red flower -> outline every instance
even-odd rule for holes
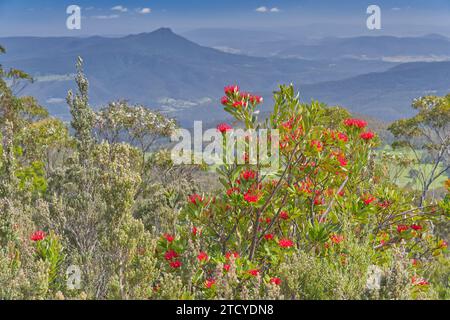
[[[365,132],[364,132],[360,134],[360,138],[361,138],[367,141],[372,139],[376,136],[375,135],[373,132],[369,131]]]
[[[204,252],[200,252],[197,257],[197,258],[200,262],[205,261],[209,260],[208,259],[208,255]]]
[[[315,151],[321,152],[323,149],[323,145],[320,141],[316,140],[312,140],[311,142],[311,146],[317,150]]]
[[[221,98],[221,104],[223,105],[227,105],[229,101],[228,98],[228,97],[225,96]]]
[[[424,286],[429,285],[429,282],[421,278],[417,278],[413,276],[411,280],[412,280],[412,284],[418,286]]]
[[[256,178],[256,172],[252,170],[246,170],[242,172],[241,175],[242,178],[247,181],[250,180],[252,180]]]
[[[330,236],[330,239],[332,243],[337,244],[338,244],[344,240],[344,237],[342,235],[338,235],[334,234]]]
[[[209,289],[215,284],[215,280],[213,279],[209,279],[205,281],[205,288]]]
[[[231,266],[228,264],[224,264],[223,269],[224,267],[224,270],[228,272],[229,271]]]
[[[165,235],[164,233],[164,237],[169,243],[173,242],[174,238],[175,237],[171,235],[166,233]]]
[[[242,101],[237,101],[233,103],[233,107],[237,108],[246,106],[246,104]]]
[[[320,196],[316,196],[314,199],[314,205],[320,205],[324,204],[324,199]]]
[[[239,253],[237,252],[227,252],[225,256],[225,257],[228,261],[232,255],[235,259],[239,258]]]
[[[30,237],[31,240],[35,242],[40,241],[44,239],[46,235],[45,232],[38,230],[40,231],[35,231]]]
[[[338,139],[344,142],[347,142],[348,141],[348,137],[345,133],[339,132],[338,135]]]
[[[201,233],[198,229],[197,227],[193,226],[192,231],[191,231],[193,236],[195,237],[198,233],[200,235]]]
[[[400,234],[401,233],[408,230],[410,228],[406,225],[399,225],[397,226],[397,230]]]
[[[281,211],[280,214],[280,219],[284,220],[288,220],[289,218],[289,214],[285,211]]]
[[[240,189],[236,187],[235,188],[231,188],[227,190],[227,195],[230,196],[234,194],[238,194],[240,193]]]
[[[178,257],[178,254],[173,250],[168,250],[165,254],[164,256],[166,260],[170,261],[171,260]]]
[[[295,244],[292,241],[286,238],[282,238],[284,239],[280,239],[278,243],[280,247],[285,248],[289,248],[293,246]]]
[[[356,127],[361,129],[367,126],[367,122],[363,120],[359,119],[346,119],[344,122],[345,125],[349,127]]]
[[[254,203],[258,202],[259,198],[259,196],[251,193],[249,190],[248,192],[244,194],[244,200],[248,202],[249,203]]]
[[[340,164],[342,166],[346,166],[348,164],[348,160],[346,158],[344,154],[338,154],[336,157],[336,158]]]
[[[175,261],[170,262],[169,266],[170,264],[170,268],[171,267],[175,269],[180,268],[182,264],[180,261],[177,260]]]
[[[197,205],[203,202],[203,198],[199,195],[198,194],[194,194],[189,196],[189,202],[190,202],[195,205]]]
[[[227,132],[233,129],[232,128],[230,125],[229,125],[225,123],[222,123],[217,126],[217,130],[222,133],[222,134]]]
[[[253,276],[257,276],[259,274],[259,270],[257,269],[252,269],[248,271],[249,274]]]
[[[410,226],[411,228],[412,229],[416,231],[422,230],[424,228],[420,225],[414,224]]]
[[[273,284],[278,285],[278,287],[281,283],[282,282],[280,278],[276,277],[274,277],[270,279],[270,283]]]
[[[230,86],[226,86],[224,89],[225,94],[227,94],[227,95],[239,92],[239,87],[236,85],[232,85]]]
[[[250,102],[255,105],[258,104],[262,103],[263,102],[263,98],[260,96],[255,95],[251,95],[249,98]]]
[[[274,235],[272,234],[265,234],[264,237],[266,240],[272,240],[274,237]]]
[[[370,195],[366,196],[366,197],[362,199],[365,204],[365,205],[369,205],[370,204],[374,201],[376,200],[376,198]]]

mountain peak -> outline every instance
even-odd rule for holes
[[[155,34],[163,34],[172,35],[176,34],[171,30],[173,29],[166,27],[162,27],[158,29],[157,29],[150,33]]]

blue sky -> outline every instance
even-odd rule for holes
[[[374,0],[370,1],[360,0],[239,0],[137,0],[122,1],[98,0],[94,1],[76,0],[35,0],[31,1],[17,0],[0,0],[0,36],[31,35],[53,36],[58,35],[90,35],[97,34],[110,35],[135,33],[149,31],[164,26],[173,28],[177,31],[207,27],[260,28],[285,28],[317,23],[356,24],[364,28],[366,16],[365,11],[368,5],[375,4],[381,7],[383,20],[393,34],[400,30],[399,25],[427,25],[429,31],[436,27],[436,32],[450,29],[450,0]],[[72,4],[79,5],[82,9],[82,29],[78,31],[70,31],[65,28],[66,7]]]

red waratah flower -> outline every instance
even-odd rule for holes
[[[284,220],[288,220],[289,218],[289,214],[285,211],[281,211],[280,214],[280,219]]]
[[[365,132],[364,132],[360,134],[360,138],[362,138],[362,139],[367,141],[372,139],[376,136],[375,135],[373,132],[369,131]]]
[[[246,170],[242,172],[241,175],[242,178],[247,181],[250,180],[252,180],[256,178],[256,172],[252,170]]]
[[[170,243],[173,242],[174,238],[175,237],[169,234],[164,234],[164,238]]]
[[[227,94],[227,95],[239,92],[239,86],[235,85],[230,85],[232,86],[226,86],[224,89],[225,94]]]
[[[251,193],[251,192],[248,191],[248,192],[244,194],[244,200],[248,202],[249,203],[254,203],[258,202],[259,198],[259,196]]]
[[[235,259],[239,258],[239,253],[237,252],[227,252],[225,255],[225,257],[228,261],[232,255]]]
[[[366,196],[366,197],[362,199],[365,204],[365,205],[369,205],[370,204],[374,201],[376,200],[376,198],[370,195]]]
[[[189,196],[189,202],[195,205],[197,205],[203,202],[203,198],[199,195],[198,194],[194,194]]]
[[[413,285],[420,286],[424,286],[429,285],[429,282],[425,280],[422,278],[417,278],[413,276],[411,280]]]
[[[40,231],[35,231],[30,237],[31,240],[35,242],[40,241],[44,239],[46,235],[45,232],[38,230]]]
[[[363,120],[359,119],[346,119],[344,122],[345,125],[349,127],[356,127],[361,129],[367,126],[367,122]]]
[[[180,268],[182,265],[183,264],[179,261],[178,260],[170,262],[169,266],[170,264],[170,268],[171,267],[175,269]]]
[[[257,276],[259,274],[259,270],[257,269],[252,269],[248,271],[249,274],[253,276]]]
[[[197,258],[200,262],[205,261],[209,260],[208,259],[208,255],[204,252],[200,252],[197,257]]]
[[[246,104],[242,101],[237,101],[233,103],[233,107],[237,108],[246,106]]]
[[[316,196],[314,199],[314,205],[323,205],[324,203],[324,199],[320,196]]]
[[[230,125],[229,125],[225,123],[222,123],[218,125],[217,128],[218,131],[223,134],[233,129],[232,128]]]
[[[228,97],[225,96],[221,98],[221,104],[223,105],[227,105],[229,102]]]
[[[336,159],[337,159],[341,166],[345,166],[349,163],[348,162],[346,158],[345,155],[341,154],[340,154],[338,155],[337,155]]]
[[[337,244],[341,243],[344,239],[345,238],[341,235],[338,235],[334,234],[330,236],[330,239],[332,243]]]
[[[178,254],[173,250],[168,250],[165,254],[164,256],[166,260],[170,261],[171,260],[178,257]]]
[[[263,102],[263,98],[259,96],[255,95],[251,95],[249,98],[250,102],[253,104],[259,104]]]
[[[192,231],[191,231],[193,236],[195,236],[193,237],[197,236],[197,234],[201,234],[200,233],[197,227],[193,226]]]
[[[205,281],[205,288],[209,289],[215,284],[215,280],[213,279],[209,279]]]
[[[316,140],[312,140],[311,142],[311,146],[317,150],[315,151],[321,152],[323,149],[323,145],[320,141]]]
[[[224,267],[224,270],[228,272],[229,271],[231,266],[228,264],[224,264],[223,269]]]
[[[411,224],[411,229],[415,230],[416,231],[422,230],[423,228],[422,226],[417,224],[413,224],[412,226]]]
[[[284,239],[280,239],[278,243],[280,247],[285,248],[289,248],[293,246],[295,244],[292,241],[286,238],[282,238]]]
[[[347,142],[348,141],[348,137],[345,133],[339,132],[338,135],[338,139],[344,142]]]
[[[264,237],[266,240],[272,240],[274,237],[274,235],[272,234],[265,234]]]
[[[270,283],[273,284],[278,285],[278,287],[281,283],[282,282],[280,278],[276,277],[274,277],[270,279]]]
[[[401,233],[408,230],[410,228],[406,225],[399,225],[397,226],[397,230],[400,234]]]
[[[240,189],[236,187],[232,188],[231,188],[227,190],[227,195],[230,196],[234,194],[238,194],[240,193]]]

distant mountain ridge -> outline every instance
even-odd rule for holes
[[[306,98],[316,98],[331,104],[341,104],[357,112],[370,114],[385,120],[397,119],[406,113],[411,99],[426,90],[444,92],[450,81],[450,76],[447,72],[447,64],[399,64],[373,60],[362,60],[346,58],[334,59],[294,59],[274,57],[256,57],[229,53],[199,45],[175,33],[170,28],[161,28],[153,32],[112,38],[96,36],[85,38],[74,38],[66,37],[48,38],[30,37],[0,38],[0,44],[7,48],[7,54],[0,56],[0,63],[7,67],[20,68],[34,76],[37,81],[27,86],[22,93],[36,96],[53,114],[66,119],[69,113],[64,101],[67,91],[75,86],[73,79],[74,67],[77,56],[82,56],[85,63],[85,71],[91,84],[90,93],[92,106],[100,106],[117,99],[127,99],[131,102],[145,104],[152,108],[161,110],[187,124],[195,120],[219,121],[226,115],[218,105],[224,85],[237,83],[244,89],[263,95],[266,101],[262,109],[270,107],[272,92],[281,83],[294,83]],[[444,40],[432,34],[431,39]],[[353,41],[375,41],[359,38]],[[418,70],[423,73],[418,80]],[[393,97],[392,101],[385,101],[388,97]]]

